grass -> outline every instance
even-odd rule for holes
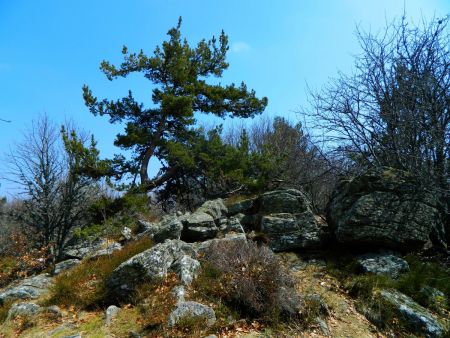
[[[138,241],[132,242],[125,246],[122,250],[116,251],[109,256],[103,256],[93,260],[86,260],[76,267],[56,277],[54,284],[51,288],[49,297],[44,301],[44,305],[56,305],[68,307],[72,306],[81,309],[91,309],[100,306],[105,306],[108,302],[107,298],[108,292],[106,282],[114,270],[123,262],[152,246],[151,240],[145,237]]]

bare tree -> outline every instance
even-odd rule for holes
[[[418,26],[411,26],[404,17],[388,25],[381,34],[371,34],[358,29],[357,36],[362,52],[355,60],[355,72],[350,75],[340,74],[320,91],[311,91],[311,100],[314,110],[306,113],[315,130],[321,130],[324,139],[330,148],[352,160],[355,166],[363,169],[374,166],[389,166],[405,170],[421,177],[424,185],[436,189],[441,200],[444,213],[448,215],[449,186],[450,181],[450,38],[448,31],[449,17],[425,22]]]
[[[20,193],[23,200],[23,211],[15,215],[36,232],[38,245],[53,247],[56,257],[61,256],[67,237],[73,228],[82,225],[86,203],[89,203],[92,180],[80,174],[78,169],[82,160],[78,151],[83,140],[78,137],[73,128],[68,131],[63,128],[62,135],[55,124],[45,115],[32,123],[31,129],[25,134],[24,140],[15,147],[10,153],[10,172],[9,179],[20,187]]]

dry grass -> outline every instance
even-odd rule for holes
[[[51,289],[49,298],[44,301],[45,305],[57,305],[69,307],[73,306],[80,309],[87,309],[105,305],[109,301],[107,300],[108,290],[106,286],[106,282],[111,275],[114,269],[118,267],[121,263],[152,246],[151,240],[147,238],[142,238],[141,240],[129,243],[122,250],[116,251],[109,256],[103,256],[93,260],[86,260],[73,269],[56,277],[55,282]]]

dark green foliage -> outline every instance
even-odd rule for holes
[[[196,47],[190,47],[186,39],[182,39],[180,30],[181,18],[176,26],[168,31],[169,39],[156,48],[151,56],[146,56],[142,50],[138,53],[130,53],[125,46],[122,51],[124,60],[118,68],[106,61],[102,61],[101,68],[109,80],[127,76],[137,71],[153,83],[152,98],[154,106],[146,109],[143,104],[136,101],[131,92],[121,100],[98,100],[87,86],[83,86],[83,96],[86,104],[94,115],[108,115],[111,123],[126,123],[125,131],[117,136],[114,144],[120,148],[133,151],[133,157],[129,162],[120,156],[109,162],[110,168],[108,175],[120,177],[123,173],[139,174],[142,187],[147,191],[162,185],[175,175],[178,170],[191,167],[196,163],[193,153],[185,150],[192,148],[198,136],[193,127],[196,123],[194,113],[209,113],[221,117],[231,116],[242,117],[251,117],[263,111],[268,103],[266,98],[258,99],[253,91],[249,91],[243,82],[239,87],[233,84],[226,86],[214,84],[207,84],[206,79],[211,76],[220,77],[227,68],[226,55],[228,48],[228,37],[222,32],[219,39],[201,40]],[[151,158],[156,158],[163,164],[159,174],[153,179],[148,178],[148,166]]]

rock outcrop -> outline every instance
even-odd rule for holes
[[[46,274],[42,274],[36,276],[25,279],[21,281],[14,285],[12,285],[5,289],[0,292],[0,305],[5,302],[10,301],[32,299],[36,299],[47,292],[52,283],[52,279],[50,275]]]
[[[176,272],[184,283],[189,283],[195,277],[193,277],[198,271],[200,264],[191,257],[195,257],[195,252],[191,245],[179,240],[168,240],[163,243],[158,244],[126,261],[116,268],[108,282],[108,284],[111,294],[119,298],[124,299],[134,290],[135,286],[144,281],[151,281],[165,276],[170,272]]]
[[[201,319],[205,320],[206,325],[210,326],[214,324],[216,320],[215,311],[210,307],[197,302],[191,301],[187,301],[178,303],[174,311],[173,310],[169,316],[168,324],[170,328],[171,327],[175,326],[178,322],[184,318],[188,317]]]
[[[421,249],[428,243],[443,245],[445,236],[444,230],[433,194],[421,188],[420,182],[414,177],[402,171],[387,168],[381,171],[371,171],[365,174],[341,183],[334,193],[329,204],[327,219],[329,224],[333,229],[337,241],[345,245],[382,248],[389,248],[401,251],[409,251]]]

